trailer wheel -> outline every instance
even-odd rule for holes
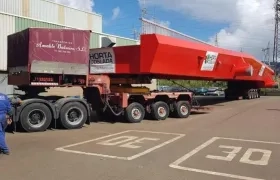
[[[259,96],[258,91],[255,92],[256,96],[256,99],[260,97]]]
[[[252,93],[250,92],[248,92],[248,98],[249,100],[252,99]]]
[[[158,102],[157,102],[151,105],[151,114],[153,118],[153,119],[158,120],[164,120],[168,118],[169,116],[170,110],[169,106],[164,102],[160,101]]]
[[[22,111],[20,115],[20,123],[23,129],[28,132],[35,132],[44,131],[50,126],[52,119],[52,114],[50,110],[45,104],[39,103],[32,103],[34,104],[27,105]]]
[[[62,107],[60,111],[60,119],[59,119],[62,126],[66,129],[77,129],[82,127],[85,123],[87,119],[87,110],[84,105],[78,102],[69,102]]]
[[[254,89],[251,93],[252,95],[252,99],[256,99],[256,91]]]
[[[174,113],[175,117],[180,118],[185,118],[189,117],[189,116],[191,112],[191,106],[189,102],[187,101],[177,101],[179,102],[175,103],[174,108]]]
[[[144,119],[145,115],[145,111],[144,107],[139,103],[135,102],[130,104],[129,105],[125,110],[125,116],[127,121],[131,123],[138,123],[142,121]]]

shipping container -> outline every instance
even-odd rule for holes
[[[7,71],[7,37],[10,33],[11,34],[15,33],[15,17],[6,15],[0,13],[0,24],[2,25],[0,29],[0,71]]]
[[[83,30],[65,29],[64,30],[58,29],[32,28],[27,29],[8,36],[8,64],[9,72],[13,72],[13,70],[19,72],[17,68],[21,68],[21,71],[25,72],[40,73],[63,74],[73,74],[86,75],[88,70],[89,56],[89,45],[90,31]]]

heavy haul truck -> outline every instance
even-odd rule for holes
[[[133,87],[132,84],[150,84],[152,79],[170,79],[223,80],[231,82],[238,82],[242,85],[250,83],[253,85],[247,87],[254,90],[261,87],[272,87],[276,84],[271,78],[272,70],[265,66],[261,75],[257,75],[256,69],[264,66],[250,57],[245,57],[241,54],[207,45],[202,45],[198,43],[183,41],[169,37],[153,34],[141,35],[141,44],[121,47],[113,47],[115,43],[105,38],[106,47],[93,49],[89,49],[90,31],[85,30],[61,29],[30,28],[8,36],[8,84],[15,86],[24,93],[11,99],[14,108],[13,121],[18,124],[27,132],[45,131],[53,122],[54,126],[58,124],[67,129],[81,128],[86,123],[90,123],[91,112],[96,111],[101,117],[110,114],[114,116],[123,116],[128,122],[138,123],[148,116],[156,120],[164,120],[168,117],[187,118],[190,114],[192,108],[200,108],[193,105],[194,100],[192,92],[164,92],[152,91],[144,87]],[[48,87],[71,87],[78,86],[83,89],[83,97],[64,97],[40,96],[40,93],[45,92]]]

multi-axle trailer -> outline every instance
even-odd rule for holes
[[[145,87],[133,87],[133,84],[150,84],[152,79],[182,79],[207,80],[214,81],[219,80],[228,81],[228,90],[226,90],[226,97],[259,98],[259,88],[273,87],[277,85],[273,80],[273,71],[265,65],[257,61],[251,56],[214,47],[153,34],[149,35],[141,35],[141,45],[117,47],[111,47],[114,43],[109,43],[109,47],[93,49],[89,49],[90,31],[62,29],[29,28],[25,30],[8,36],[8,83],[15,86],[24,93],[12,99],[14,110],[13,120],[16,124],[20,124],[23,129],[29,132],[44,131],[52,124],[58,124],[67,129],[81,128],[86,123],[90,123],[91,112],[96,111],[101,117],[106,115],[123,116],[128,122],[138,123],[148,116],[156,120],[164,120],[170,116],[181,118],[187,118],[193,108],[200,108],[194,105],[194,97],[192,92],[165,92],[151,91]],[[83,98],[75,97],[63,97],[43,96],[39,95],[50,87],[68,87],[77,85],[83,89]]]

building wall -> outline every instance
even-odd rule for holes
[[[7,36],[15,32],[15,19],[13,16],[9,16],[1,14],[0,15],[0,25],[1,23],[0,32],[0,71],[6,71],[7,69]]]
[[[12,86],[8,85],[8,84],[7,80],[8,82],[7,74],[0,74],[0,92],[5,94],[9,95],[14,93],[14,86]]]
[[[116,43],[115,47],[116,46],[121,46],[134,45],[138,44],[138,40],[137,42],[136,40],[122,37],[108,34],[100,33],[92,33],[91,39],[90,42],[91,48],[97,48],[101,47],[101,42],[102,44],[101,38],[104,37],[109,37],[115,39]]]
[[[19,17],[15,17],[14,15],[15,23],[15,32],[21,31],[30,27],[36,27],[53,28],[66,28],[63,26],[57,25],[49,23],[38,21],[30,19]]]
[[[98,14],[87,12],[82,11],[59,4],[51,2],[44,0],[0,0],[0,12],[2,12],[23,17],[31,18],[36,20],[45,21],[50,23],[57,24],[64,26],[83,29],[89,29],[96,32],[102,32],[102,16]]]

